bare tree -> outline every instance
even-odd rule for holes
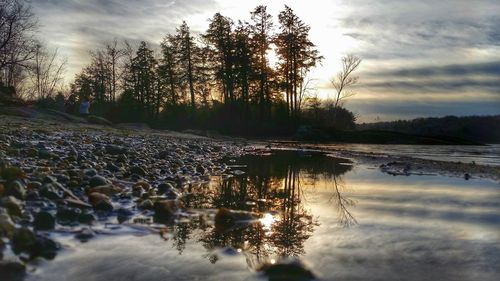
[[[299,82],[299,86],[298,107],[298,111],[301,112],[303,106],[307,101],[309,98],[313,97],[316,93],[316,85],[317,79],[311,78],[308,76],[305,70],[301,70],[301,76],[305,78]]]
[[[66,63],[66,59],[60,60],[57,49],[52,52],[47,51],[40,43],[36,47],[33,60],[33,63],[29,70],[28,74],[31,80],[31,89],[29,92],[31,98],[44,99],[53,96],[57,90],[62,89],[63,76]]]
[[[119,62],[122,57],[126,56],[126,51],[124,48],[120,48],[116,39],[111,43],[106,44],[106,53],[109,65],[111,69],[111,100],[115,103],[117,94],[116,96],[118,85],[118,81],[122,78],[123,71],[119,71]]]
[[[34,37],[34,32],[37,26],[36,20],[29,6],[26,6],[21,0],[2,0],[0,3],[0,68],[4,81],[9,86],[13,83],[12,76],[18,66],[24,67],[28,67],[27,62],[34,58],[37,43]]]
[[[359,77],[353,75],[353,73],[359,66],[361,62],[361,59],[354,55],[350,54],[343,57],[342,60],[342,69],[331,81],[336,93],[334,100],[334,106],[335,110],[334,119],[336,118],[337,109],[341,104],[343,100],[354,95],[354,92],[350,91],[352,86],[358,83]]]

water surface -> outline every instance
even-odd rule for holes
[[[227,159],[226,163],[232,167],[232,173],[214,178],[208,183],[185,187],[190,194],[183,199],[188,210],[174,222],[166,224],[161,236],[145,231],[140,225],[124,226],[82,244],[67,234],[55,236],[67,247],[53,261],[43,262],[28,276],[28,280],[248,280],[264,279],[257,272],[262,264],[279,262],[282,257],[298,257],[322,280],[500,280],[500,186],[496,183],[484,180],[468,180],[438,176],[389,176],[372,167],[362,165],[354,166],[346,160],[315,153],[281,151],[275,153],[256,156],[245,156],[239,159]],[[213,216],[220,207],[257,213],[261,216],[251,222],[221,228],[214,225]]]

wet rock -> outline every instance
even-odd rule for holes
[[[96,221],[96,217],[93,214],[89,213],[83,213],[78,217],[78,221],[81,223],[90,225],[94,223]]]
[[[104,194],[96,192],[95,192],[88,194],[89,201],[90,203],[96,210],[111,211],[113,210],[113,206],[109,197]]]
[[[170,183],[166,182],[158,185],[157,188],[159,194],[164,194],[169,191],[175,189],[173,185]]]
[[[201,174],[205,174],[206,172],[205,166],[204,168],[202,165],[199,165],[196,167],[196,171]]]
[[[117,219],[119,223],[126,221],[135,214],[133,212],[129,210],[124,208],[121,208],[116,211],[117,215]]]
[[[38,191],[36,190],[29,190],[26,194],[25,200],[28,201],[36,201],[40,199],[40,196]]]
[[[106,169],[107,169],[111,172],[115,173],[121,171],[121,168],[116,165],[112,163],[107,163]]]
[[[111,184],[107,184],[107,185],[96,186],[88,189],[87,191],[88,193],[92,193],[95,192],[104,194],[108,196],[111,196],[119,193],[122,192],[122,188],[119,187]]]
[[[55,220],[54,216],[50,213],[46,211],[41,211],[35,215],[34,221],[33,225],[36,230],[50,230],[54,229],[55,225]]]
[[[27,228],[23,228],[19,229],[16,229],[12,239],[12,246],[14,253],[19,254],[23,252],[28,253],[31,259],[38,257],[43,257],[47,259],[53,259],[55,256],[57,251],[60,247],[58,243],[57,243],[45,236],[41,235],[37,235]]]
[[[258,214],[253,213],[245,211],[238,211],[232,210],[225,208],[220,208],[216,214],[215,219],[215,225],[217,230],[223,232],[238,225],[243,226],[247,225],[253,221],[259,218]]]
[[[135,174],[143,177],[144,175],[145,177],[146,173],[143,168],[142,168],[138,166],[132,166],[130,169],[130,173],[133,174]]]
[[[121,146],[110,144],[105,146],[105,150],[107,154],[114,155],[125,154],[127,153],[127,149]]]
[[[28,148],[30,149],[26,149],[25,152],[28,157],[37,157],[38,155],[38,150],[34,148]]]
[[[24,278],[26,271],[26,267],[24,263],[18,259],[14,259],[4,260],[0,259],[0,275],[2,278],[2,280],[17,281],[25,280],[24,279]]]
[[[286,259],[274,264],[266,264],[259,269],[264,275],[268,277],[269,281],[301,281],[316,280],[316,278],[312,271],[305,267],[305,265],[297,259]]]
[[[49,150],[42,148],[38,150],[38,157],[41,159],[51,159],[53,155]]]
[[[85,169],[84,171],[84,175],[89,176],[87,177],[92,177],[96,175],[97,175],[97,171],[95,169],[91,168],[89,169]]]
[[[6,210],[11,217],[20,217],[22,213],[23,208],[22,206],[22,202],[12,196],[8,196],[0,199],[0,206],[1,206],[6,209]]]
[[[124,163],[128,161],[128,159],[126,155],[124,154],[120,154],[119,156],[118,154],[117,161],[117,162],[122,163]]]
[[[6,209],[2,208],[0,208],[0,237],[6,237],[11,238],[13,235],[15,230],[15,226],[8,214]]]
[[[3,184],[0,183],[0,197],[3,196],[4,192],[5,192],[5,188]]]
[[[27,228],[22,228],[20,229],[16,229],[13,236],[12,240],[12,244],[14,252],[18,253],[23,252],[28,252],[33,245],[35,244],[36,240],[35,234],[30,230]]]
[[[41,188],[42,187],[42,183],[38,181],[32,181],[28,183],[27,186],[28,189],[35,189],[37,190]]]
[[[75,238],[81,241],[82,242],[86,242],[95,236],[95,234],[93,230],[88,227],[86,227],[82,229],[75,235]]]
[[[63,224],[65,224],[73,222],[78,221],[79,217],[82,213],[83,212],[79,209],[66,206],[62,206],[58,208],[56,216],[58,221]]]
[[[57,182],[64,184],[68,183],[70,181],[70,177],[68,175],[62,174],[57,174],[56,176]]]
[[[164,220],[168,220],[172,218],[179,209],[181,207],[179,202],[175,200],[161,200],[163,201],[158,201],[154,203],[155,218],[161,221]]]
[[[136,185],[132,187],[132,195],[136,197],[141,197],[143,192],[144,192],[143,188],[141,187],[142,186]]]
[[[13,196],[17,198],[17,199],[24,200],[24,199],[26,195],[26,188],[24,184],[19,180],[16,180],[9,182],[5,191],[5,195],[9,196]]]
[[[25,174],[20,168],[16,167],[3,167],[0,172],[0,176],[7,181],[12,181],[26,178],[26,176]]]
[[[101,176],[97,175],[94,175],[89,181],[90,188],[91,187],[101,186],[108,185],[110,183],[107,179]]]
[[[51,200],[58,200],[63,198],[63,195],[59,188],[57,187],[57,183],[46,183],[48,184],[44,184],[40,190],[40,194],[41,196]]]
[[[138,186],[142,188],[145,191],[151,190],[149,189],[151,188],[150,184],[144,181],[139,181],[134,184],[134,187]]]
[[[42,182],[45,184],[48,183],[57,183],[57,178],[53,176],[49,176],[51,175],[47,176],[44,177]]]
[[[153,202],[149,199],[145,200],[143,200],[138,206],[138,208],[142,209],[146,209],[151,210],[155,207],[154,206]]]

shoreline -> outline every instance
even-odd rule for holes
[[[336,157],[345,158],[352,161],[356,164],[361,164],[375,166],[385,173],[396,176],[423,175],[434,175],[454,177],[458,177],[467,180],[475,178],[490,180],[500,184],[500,167],[488,165],[446,161],[432,160],[409,156],[398,156],[381,153],[380,154],[338,149],[332,150],[323,144],[293,143],[271,142],[258,142],[251,144],[258,150],[296,150],[315,151],[329,154]]]

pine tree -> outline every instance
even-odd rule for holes
[[[133,58],[130,71],[134,80],[134,95],[137,101],[141,104],[146,115],[145,117],[153,117],[159,113],[160,108],[159,97],[155,95],[157,94],[156,73],[155,69],[157,63],[152,50],[147,46],[146,42],[142,41],[136,53],[136,56]]]
[[[180,27],[176,30],[175,42],[176,40],[176,53],[177,61],[180,70],[179,73],[180,78],[179,83],[187,85],[182,88],[188,88],[190,96],[190,101],[191,107],[195,107],[196,103],[195,90],[194,86],[196,82],[196,73],[195,73],[197,61],[197,57],[199,53],[199,49],[194,41],[194,37],[191,35],[189,27],[185,21],[184,21]]]
[[[166,98],[169,104],[175,107],[178,103],[179,98],[177,93],[178,79],[178,67],[176,59],[175,48],[175,38],[170,35],[166,36],[161,44],[161,55],[160,63],[158,69],[158,77],[160,85],[160,90]]]
[[[215,69],[215,78],[220,84],[223,100],[225,103],[234,101],[234,76],[233,69],[234,65],[233,60],[233,46],[232,33],[233,21],[230,19],[221,15],[220,13],[216,13],[210,21],[209,27],[204,36],[204,38],[211,48],[213,53],[212,59],[212,63]]]
[[[300,20],[290,7],[285,6],[285,10],[279,13],[280,32],[276,37],[274,41],[277,47],[277,53],[280,59],[279,68],[282,88],[285,90],[285,94],[287,105],[287,109],[290,116],[297,117],[299,113],[298,111],[299,105],[298,97],[300,90],[300,85],[308,71],[318,63],[322,58],[319,54],[314,45],[309,39],[309,33],[310,27]]]
[[[258,86],[258,97],[257,99],[260,107],[261,115],[263,115],[266,107],[267,107],[268,111],[271,103],[271,95],[269,85],[269,80],[272,72],[267,57],[267,53],[270,49],[273,27],[272,15],[268,14],[266,6],[260,6],[256,7],[251,13],[252,24],[250,26],[252,45],[253,62]]]

